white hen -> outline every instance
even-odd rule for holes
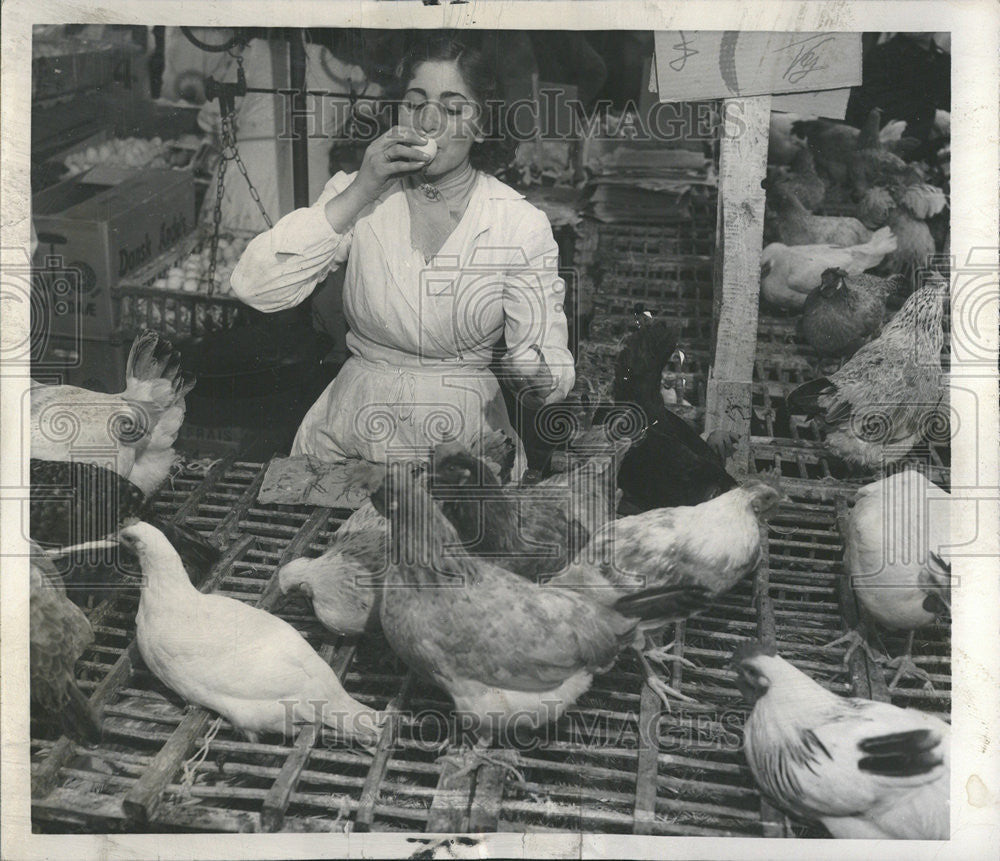
[[[888,663],[899,668],[889,687],[893,688],[904,674],[927,678],[926,674],[912,663],[911,654],[915,630],[933,623],[950,610],[950,564],[943,550],[950,542],[950,496],[915,469],[906,469],[864,487],[859,491],[848,524],[845,546],[845,568],[859,602],[877,622],[889,629],[909,631],[908,647],[904,655]]]
[[[282,593],[303,592],[311,601],[315,615],[326,628],[339,635],[356,635],[377,624],[381,591],[378,579],[385,571],[387,559],[388,522],[374,507],[370,501],[366,501],[341,525],[328,549],[320,557],[295,559],[282,567],[278,574]]]
[[[884,703],[834,695],[785,660],[753,642],[740,647],[734,656],[738,686],[754,707],[744,727],[744,752],[756,782],[779,806],[796,816],[821,821],[833,837],[851,839],[886,838],[940,840],[949,838],[949,726],[934,716]]]
[[[38,460],[86,462],[111,469],[137,486],[148,496],[165,480],[177,457],[172,447],[184,418],[185,396],[195,385],[195,379],[185,379],[180,372],[180,356],[168,341],[151,331],[144,331],[133,342],[127,362],[124,392],[107,394],[69,385],[31,384],[31,457]]]
[[[191,583],[176,552],[160,531],[145,522],[138,522],[121,530],[120,540],[138,554],[143,574],[143,586],[137,617],[137,643],[145,664],[163,683],[190,702],[218,712],[253,741],[260,732],[292,734],[296,723],[315,721],[317,717],[340,738],[353,738],[370,745],[378,738],[379,713],[349,697],[334,672],[299,633],[284,620],[231,598],[199,592]]]
[[[882,228],[866,243],[849,247],[841,247],[830,245],[799,245],[791,246],[776,242],[765,246],[761,258],[761,294],[764,300],[777,307],[789,310],[800,310],[808,294],[820,285],[823,272],[829,268],[840,268],[853,277],[879,265],[885,256],[897,250],[897,241],[890,228]]]

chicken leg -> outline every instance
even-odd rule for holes
[[[850,643],[842,661],[846,667],[849,663],[851,657],[858,648],[862,649],[871,661],[877,664],[883,663],[886,657],[875,652],[858,629],[854,628],[843,635],[821,647],[825,650],[832,649],[845,643]]]
[[[675,625],[675,639],[665,646],[657,642],[657,635],[647,635],[645,649],[636,649],[645,677],[645,682],[660,699],[667,711],[671,711],[670,698],[683,702],[692,703],[698,702],[675,689],[653,668],[652,664],[657,664],[661,669],[665,669],[668,663],[680,663],[691,668],[695,666],[692,662],[673,651],[676,644],[683,636],[683,622]]]
[[[503,769],[514,778],[520,788],[525,792],[529,792],[522,770],[525,764],[516,750],[502,749],[492,750],[489,739],[480,738],[472,747],[463,746],[456,750],[452,750],[437,759],[437,763],[454,765],[457,770],[448,775],[445,782],[447,786],[485,764],[495,765]]]
[[[934,690],[933,684],[930,675],[916,665],[912,658],[912,650],[916,631],[910,631],[908,636],[906,649],[903,655],[882,662],[888,670],[895,668],[896,672],[888,686],[890,691],[896,689],[898,684],[901,679],[909,677],[921,679],[924,683],[925,689]]]

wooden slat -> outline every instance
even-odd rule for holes
[[[658,765],[659,743],[657,728],[657,719],[660,713],[662,704],[658,696],[647,684],[643,684],[640,699],[639,722],[639,749],[637,764],[633,830],[635,834],[645,835],[653,833],[656,822],[655,818],[658,782]]]
[[[261,819],[262,829],[267,832],[274,832],[281,829],[290,799],[308,762],[311,751],[315,744],[320,729],[316,723],[305,726],[299,733],[292,747],[262,804]],[[336,651],[332,645],[324,644],[318,651],[321,657],[330,664],[334,660]]]
[[[377,744],[373,761],[366,775],[354,821],[354,830],[362,832],[370,832],[374,816],[379,794],[398,734],[401,723],[400,714],[409,696],[414,684],[413,673],[408,673],[404,679],[399,691],[386,708],[386,723]]]
[[[777,631],[776,618],[770,592],[770,566],[769,531],[766,524],[760,525],[761,562],[756,573],[754,585],[754,596],[758,619],[758,638],[766,647],[777,648]],[[761,794],[760,799],[760,816],[764,836],[780,838],[790,836],[790,826],[784,814]]]
[[[240,520],[244,518],[247,512],[255,503],[271,461],[261,465],[251,484],[245,489],[238,500],[212,532],[212,539],[221,544],[231,540],[236,533]]]
[[[471,833],[496,832],[499,828],[506,777],[504,768],[490,764],[480,768],[476,776],[474,792],[469,811],[468,828]]]
[[[764,206],[764,191],[761,184],[766,172],[771,96],[723,100],[723,131],[720,148],[716,277],[715,301],[716,305],[713,365],[707,388],[706,430],[732,431],[737,437],[736,449],[728,467],[741,477],[750,469],[750,427],[754,357],[756,348]]]
[[[171,518],[171,522],[178,525],[183,525],[187,518],[196,511],[202,500],[209,492],[213,490],[220,477],[225,474],[233,463],[235,455],[228,455],[209,469],[204,478],[188,496]]]

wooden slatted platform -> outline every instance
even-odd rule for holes
[[[540,743],[520,751],[522,780],[498,765],[484,765],[466,777],[451,781],[453,767],[440,761],[438,746],[446,737],[447,696],[413,679],[377,633],[350,640],[329,635],[302,600],[286,601],[275,592],[275,570],[291,557],[321,554],[349,512],[256,503],[267,464],[224,460],[207,472],[186,468],[158,496],[155,509],[217,540],[227,551],[207,588],[271,610],[297,627],[337,672],[355,699],[394,713],[391,729],[374,752],[269,736],[252,745],[223,723],[202,756],[197,756],[215,716],[186,708],[143,667],[133,640],[138,593],[127,589],[91,612],[97,640],[78,665],[82,687],[105,706],[105,741],[91,749],[60,741],[32,740],[33,828],[44,831],[552,831],[722,836],[825,836],[820,826],[788,820],[757,793],[739,746],[746,712],[727,664],[740,641],[759,637],[833,692],[883,699],[950,717],[950,635],[945,625],[917,632],[914,660],[932,676],[933,691],[908,681],[890,696],[882,670],[859,650],[845,667],[844,646],[824,647],[858,622],[858,608],[842,571],[844,521],[857,488],[872,476],[853,476],[828,457],[812,427],[784,412],[783,394],[813,373],[789,319],[761,314],[754,378],[751,456],[754,469],[780,473],[789,497],[764,531],[765,563],[759,572],[679,631],[676,650],[695,667],[674,666],[672,685],[699,702],[666,710],[643,682],[635,659],[627,653]],[[604,226],[588,247],[608,261],[614,251],[640,282],[655,311],[684,320],[695,406],[703,405],[712,320],[711,235],[704,221],[672,230]],[[591,372],[606,376],[636,296],[618,289],[629,281],[607,266],[594,295],[598,310],[580,367],[598,355]],[[934,480],[948,486],[948,447],[940,440],[918,453]],[[677,282],[680,270],[660,263],[676,253],[697,259],[697,275]],[[904,638],[881,635],[890,653],[902,651]]]

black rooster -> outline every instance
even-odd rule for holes
[[[602,417],[607,428],[632,438],[633,443],[625,455],[618,474],[618,486],[624,493],[623,503],[627,510],[640,511],[658,508],[698,505],[731,489],[738,484],[725,470],[720,453],[710,445],[683,419],[666,408],[661,393],[661,371],[677,350],[678,326],[666,320],[653,320],[643,323],[627,337],[616,361],[616,373],[613,391],[615,406]]]
[[[195,585],[200,583],[220,557],[220,550],[193,530],[161,520],[145,512],[147,498],[138,487],[112,470],[92,463],[30,459],[30,514],[29,531],[31,538],[52,555],[72,597],[78,600],[82,594],[104,598],[108,590],[129,581],[121,578],[121,569],[114,554],[118,546],[101,547],[101,543],[115,534],[127,518],[143,517],[163,531],[182,557]]]

